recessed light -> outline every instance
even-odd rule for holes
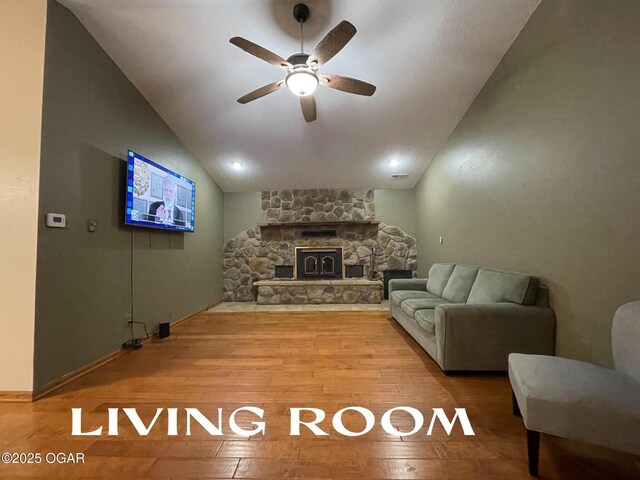
[[[232,163],[232,166],[234,170],[241,170],[243,166],[241,162],[236,161]]]
[[[399,162],[397,159],[392,159],[389,161],[389,165],[393,167],[397,166]]]

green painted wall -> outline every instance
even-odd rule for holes
[[[640,3],[634,0],[543,0],[542,2],[416,188],[419,265],[423,276],[433,262],[447,261],[469,263],[534,273],[546,279],[550,286],[551,300],[558,316],[557,354],[611,365],[610,327],[613,315],[619,304],[640,298],[639,218],[640,182]],[[437,241],[444,236],[443,246]]]
[[[243,231],[256,226],[256,224],[264,222],[263,213],[261,206],[261,192],[224,192],[224,238],[225,242],[229,240],[239,233]]]
[[[48,5],[42,138],[37,273],[34,389],[118,349],[129,334],[126,317],[130,310],[130,249],[132,238],[134,243],[134,300],[135,320],[144,321],[152,332],[159,322],[176,320],[222,298],[223,193],[152,108],[84,28],[72,13],[52,0]],[[196,181],[196,230],[193,235],[123,227],[124,166],[128,147]],[[46,212],[66,213],[68,229],[48,229],[43,225]],[[98,220],[96,233],[87,233],[86,224],[89,218]]]
[[[375,199],[376,215],[380,220],[386,224],[399,227],[406,233],[415,237],[416,226],[415,207],[415,197],[413,189],[375,189]]]

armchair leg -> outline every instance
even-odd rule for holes
[[[516,397],[514,392],[512,390],[512,412],[514,416],[522,417],[520,416],[522,416],[518,405]]]
[[[528,460],[529,475],[536,477],[538,476],[539,450],[540,437],[540,433],[536,431],[527,430],[527,438]]]

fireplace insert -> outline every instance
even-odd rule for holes
[[[295,274],[297,279],[339,279],[343,278],[343,253],[341,247],[296,247],[295,252]]]

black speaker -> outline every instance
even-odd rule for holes
[[[345,273],[347,278],[361,278],[364,276],[363,271],[363,265],[346,265],[345,268],[346,269]]]
[[[162,338],[166,338],[170,336],[170,323],[168,322],[162,322],[164,323],[159,323],[158,337],[162,339]]]
[[[388,288],[388,284],[390,280],[395,279],[411,279],[414,273],[410,270],[385,270],[383,274],[384,290],[384,300],[389,298]]]
[[[294,268],[295,267],[291,266],[277,265],[279,266],[275,266],[275,278],[291,279],[294,275]]]

